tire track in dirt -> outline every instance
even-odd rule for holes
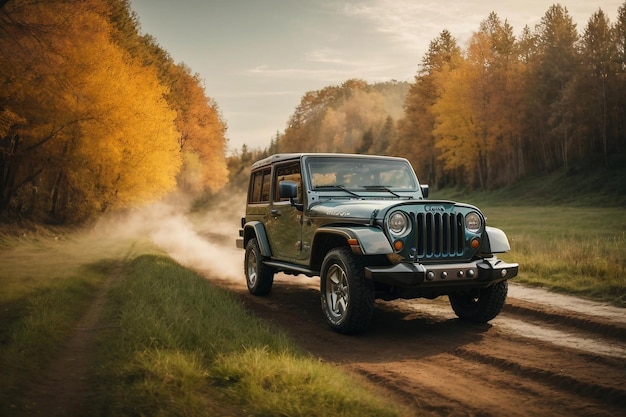
[[[107,295],[109,290],[114,284],[122,266],[118,266],[113,269],[100,284],[96,293],[87,310],[77,323],[60,349],[58,356],[53,359],[46,369],[42,370],[39,380],[35,382],[32,391],[26,398],[32,399],[27,406],[25,415],[32,417],[69,417],[90,415],[86,408],[87,401],[91,393],[88,381],[92,367],[91,354],[93,344],[99,330],[99,325],[103,310],[107,302]]]
[[[626,339],[626,324],[608,320],[601,317],[592,317],[579,313],[571,311],[565,311],[552,308],[546,308],[545,306],[527,301],[515,299],[508,299],[502,311],[508,313],[519,316],[528,317],[555,324],[565,325],[588,332],[597,334],[601,336],[621,340]]]

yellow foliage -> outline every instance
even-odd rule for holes
[[[105,2],[97,0],[33,2],[16,0],[7,4],[4,10],[10,18],[0,39],[0,68],[6,76],[0,82],[0,103],[5,103],[6,109],[24,120],[20,128],[19,168],[11,167],[16,173],[15,186],[29,182],[34,192],[29,195],[31,208],[59,216],[62,209],[66,215],[84,217],[97,210],[134,205],[161,197],[176,186],[176,176],[182,163],[175,122],[176,113],[169,108],[164,96],[169,92],[159,81],[156,72],[133,59],[111,39],[112,29],[107,19]]]
[[[478,159],[480,147],[480,137],[483,127],[478,122],[472,109],[471,102],[468,98],[467,67],[462,66],[451,72],[442,72],[438,74],[438,79],[442,89],[441,97],[432,107],[436,122],[433,132],[436,139],[435,145],[440,151],[440,158],[444,163],[445,170],[453,170],[460,168],[471,169]]]
[[[199,192],[206,188],[215,191],[226,183],[228,178],[228,170],[225,157],[226,144],[224,135],[226,128],[219,115],[216,105],[207,98],[199,81],[196,77],[192,77],[184,67],[173,67],[172,71],[176,74],[176,80],[169,95],[171,104],[176,107],[177,113],[175,121],[177,128],[180,133],[180,148],[183,153],[187,162],[184,167],[181,176],[186,184],[191,187],[191,191]],[[199,177],[190,183],[189,178]],[[189,163],[192,159],[197,161],[193,164]]]

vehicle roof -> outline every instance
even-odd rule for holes
[[[390,156],[372,155],[353,154],[341,153],[281,153],[277,154],[274,154],[263,159],[253,162],[252,169],[270,165],[275,163],[292,160],[298,160],[305,156],[326,157],[353,157],[379,159],[390,159],[405,160],[405,158],[394,157]]]

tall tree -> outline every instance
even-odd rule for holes
[[[398,123],[398,134],[389,150],[390,153],[407,157],[412,163],[420,179],[435,185],[444,185],[444,173],[437,161],[439,153],[435,146],[435,139],[433,135],[435,120],[432,111],[432,107],[438,99],[441,93],[438,81],[440,74],[454,69],[461,63],[461,50],[456,41],[449,31],[445,30],[440,33],[438,37],[430,42],[429,48],[422,60],[420,69],[415,78],[415,82],[411,85],[405,101],[405,113]]]
[[[576,79],[571,102],[576,111],[575,117],[578,127],[581,157],[585,154],[600,154],[605,165],[608,165],[611,106],[618,100],[615,94],[620,94],[617,81],[618,68],[615,60],[617,53],[615,38],[608,19],[602,10],[598,10],[589,20],[581,40],[581,58],[582,68]]]
[[[576,46],[578,39],[576,26],[565,7],[555,4],[548,9],[537,27],[537,53],[533,62],[533,72],[534,78],[531,82],[534,103],[542,116],[538,121],[539,125],[537,138],[542,147],[541,159],[543,167],[542,171],[547,172],[557,168],[563,167],[567,168],[570,148],[573,138],[573,118],[565,96],[574,76],[580,69],[580,63]]]
[[[611,117],[613,121],[612,130],[612,134],[615,139],[618,152],[623,155],[626,154],[626,94],[622,94],[626,89],[626,1],[619,7],[616,21],[613,27],[613,31],[615,38],[616,50],[616,54],[614,62],[616,74],[615,80],[616,86],[610,89],[616,93],[615,102],[611,108]]]
[[[458,67],[441,77],[441,95],[431,109],[436,117],[434,132],[437,147],[440,151],[440,157],[448,171],[462,172],[471,184],[488,190],[495,184],[500,185],[511,182],[520,172],[513,166],[516,162],[514,140],[519,134],[519,115],[514,109],[519,107],[519,95],[515,93],[519,86],[514,83],[519,79],[515,75],[518,57],[512,27],[499,19],[495,13],[491,13],[487,19],[481,23],[480,28],[471,38],[465,58]]]
[[[185,184],[190,191],[217,190],[227,181],[228,175],[225,158],[226,146],[225,134],[226,128],[219,114],[218,105],[207,97],[198,76],[192,76],[190,71],[185,65],[177,65],[170,68],[170,72],[175,80],[170,86],[170,91],[166,96],[168,103],[177,113],[176,124],[179,135],[180,147],[186,162],[179,178],[179,185]]]

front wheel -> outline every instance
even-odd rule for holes
[[[327,322],[332,329],[340,333],[351,334],[362,332],[369,325],[373,312],[375,294],[372,282],[365,278],[363,267],[349,248],[343,247],[329,251],[322,264],[320,279],[321,305]]]
[[[508,291],[508,285],[507,281],[502,281],[490,287],[481,289],[476,289],[450,294],[449,298],[451,306],[455,313],[459,318],[475,322],[485,323],[496,317],[503,307]]]
[[[249,292],[255,295],[264,295],[270,293],[273,282],[274,276],[274,270],[261,262],[263,258],[256,238],[254,238],[249,240],[246,248],[244,264],[245,275]]]

